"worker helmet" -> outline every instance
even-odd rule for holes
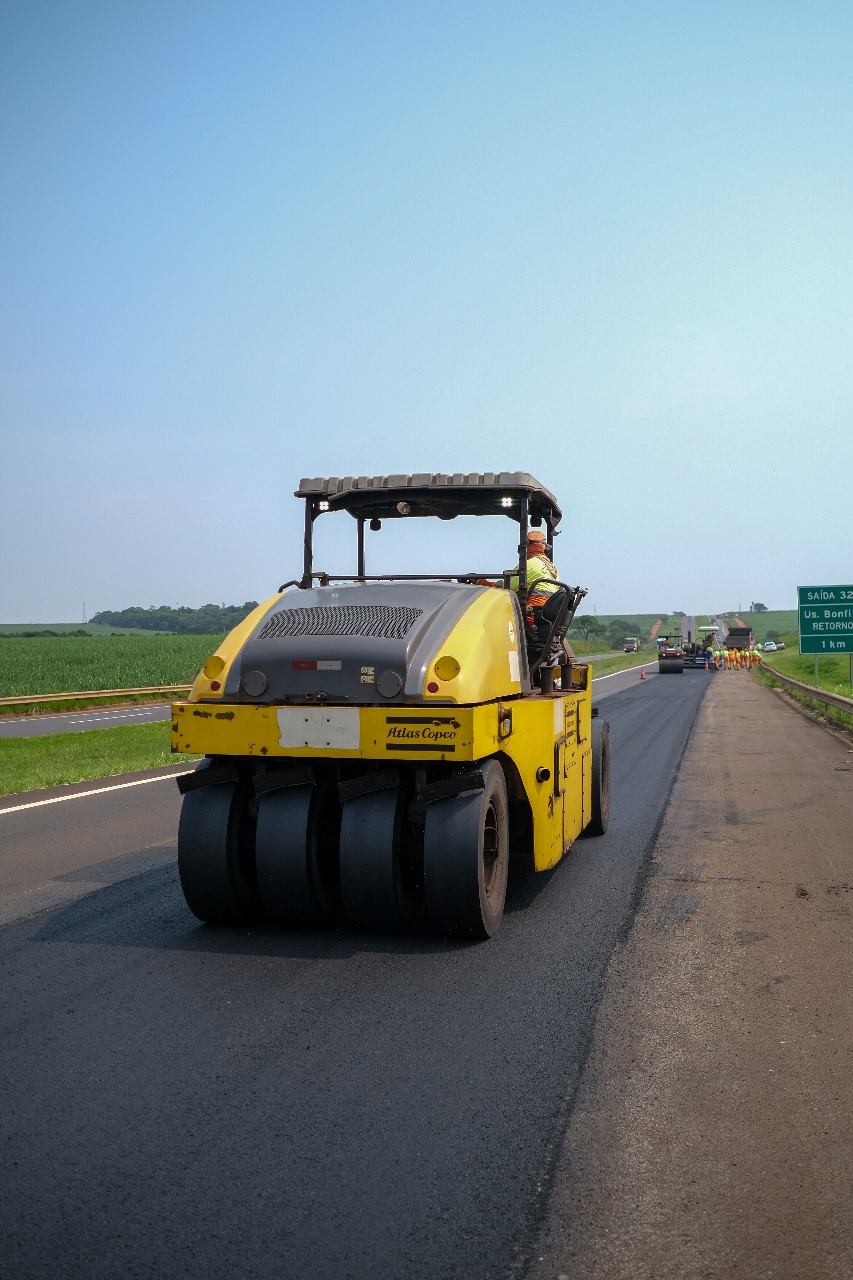
[[[528,542],[540,542],[544,544],[546,541],[545,533],[540,529],[533,529],[528,532],[527,538]]]

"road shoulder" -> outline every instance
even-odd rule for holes
[[[839,1278],[853,1275],[853,1004],[848,993],[853,924],[853,754],[844,742],[741,673],[716,675],[705,697],[657,844],[633,930],[613,960],[589,1058],[556,1169],[546,1220],[528,1274],[529,1278],[729,1277]]]

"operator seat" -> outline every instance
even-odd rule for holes
[[[528,660],[531,666],[543,659],[540,669],[568,665],[573,657],[570,647],[565,638],[565,629],[558,626],[556,633],[552,637],[552,629],[565,608],[567,592],[562,589],[549,596],[544,604],[533,606],[528,610],[533,622],[528,621],[525,628],[526,634]],[[550,651],[545,653],[551,635]]]

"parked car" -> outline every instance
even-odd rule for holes
[[[775,642],[769,640],[764,642],[763,649],[764,652],[771,652],[776,651],[778,646]]]
[[[784,650],[785,646],[784,642],[780,641],[776,642],[776,646],[777,650]]]

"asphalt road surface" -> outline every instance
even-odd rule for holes
[[[710,675],[638,679],[637,670],[598,683],[595,697],[611,727],[613,790],[610,831],[603,838],[579,841],[558,869],[511,885],[503,928],[488,944],[462,945],[431,937],[212,928],[200,925],[187,910],[178,884],[174,844],[179,798],[171,781],[115,789],[85,784],[75,800],[20,809],[26,798],[8,796],[0,806],[0,895],[18,918],[0,930],[0,1064],[2,1068],[0,1277],[201,1277],[212,1280],[294,1277],[484,1278],[520,1276],[529,1265],[612,953],[629,928],[676,771]]]
[[[71,732],[169,720],[171,704],[151,704],[143,706],[98,710],[81,710],[53,715],[47,714],[16,718],[0,718],[0,738],[39,736],[67,732]]]

